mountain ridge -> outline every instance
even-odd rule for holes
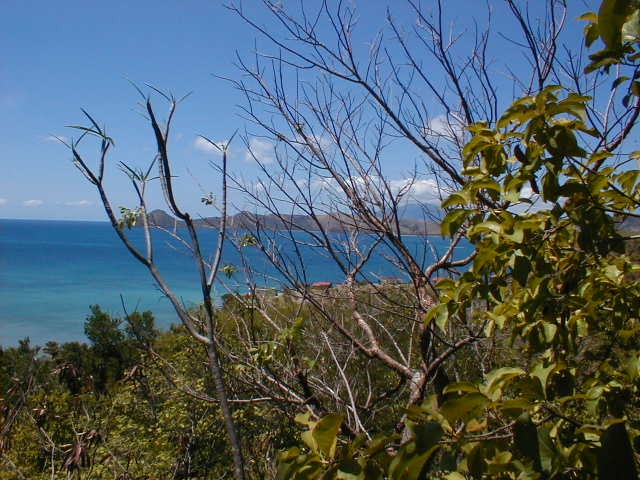
[[[227,228],[231,230],[253,230],[257,228],[273,231],[290,229],[305,231],[317,231],[321,228],[330,233],[347,233],[357,230],[372,231],[368,226],[349,215],[339,212],[315,215],[315,219],[310,215],[294,214],[286,216],[278,216],[271,214],[260,214],[242,211],[235,214],[227,216]],[[440,223],[432,221],[417,219],[399,218],[400,234],[413,235],[440,235]],[[155,209],[147,214],[150,226],[170,229],[183,228],[185,223],[161,209]],[[201,229],[219,229],[222,221],[222,217],[217,216],[194,219],[195,227]],[[137,224],[142,225],[138,220]]]

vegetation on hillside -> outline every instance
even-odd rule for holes
[[[126,320],[116,319],[94,306],[84,326],[90,343],[50,343],[42,348],[33,346],[25,339],[19,346],[0,350],[0,391],[5,392],[0,399],[0,479],[44,479],[83,478],[106,479],[227,478],[232,465],[217,403],[212,399],[213,387],[207,380],[206,356],[200,348],[194,347],[187,332],[178,326],[160,334],[155,330],[150,312],[130,314]],[[256,403],[241,406],[234,415],[249,440],[243,446],[252,459],[247,468],[253,478],[272,477],[276,451],[291,444],[295,437],[293,426],[275,405]]]
[[[127,328],[95,307],[86,326],[91,345],[50,345],[41,353],[26,343],[3,352],[2,459],[7,478],[74,476],[81,478],[218,478],[345,479],[592,479],[637,478],[640,453],[640,287],[633,235],[618,227],[627,217],[638,218],[640,172],[632,134],[640,112],[640,6],[635,0],[602,0],[597,12],[584,15],[586,44],[592,52],[587,61],[560,42],[568,6],[563,0],[546,0],[543,19],[533,21],[524,3],[504,1],[524,40],[512,43],[526,53],[530,69],[514,76],[515,101],[494,81],[487,56],[491,27],[476,34],[470,53],[464,54],[444,26],[445,6],[435,1],[433,16],[415,2],[407,2],[417,21],[412,38],[389,13],[387,22],[394,35],[392,49],[376,39],[362,62],[353,41],[356,13],[346,3],[323,4],[316,14],[264,0],[276,27],[256,23],[239,5],[230,7],[280,52],[259,54],[253,63],[240,62],[243,78],[233,82],[246,97],[245,115],[275,147],[267,162],[246,142],[264,177],[251,187],[227,169],[229,143],[209,142],[222,153],[219,243],[214,252],[206,252],[192,215],[182,209],[175,193],[169,142],[173,117],[180,100],[151,88],[170,104],[166,119],[159,119],[150,96],[140,91],[159,151],[147,168],[119,165],[129,177],[140,204],[117,217],[104,182],[113,141],[90,115],[79,139],[69,143],[75,165],[97,189],[111,223],[132,256],[144,265],[174,306],[182,325],[163,335],[155,333],[149,314],[131,314]],[[168,208],[188,232],[181,240],[193,253],[202,287],[202,308],[189,311],[174,293],[155,260],[145,192],[159,179]],[[434,256],[408,247],[398,215],[417,184],[433,186],[445,211],[441,233],[451,239],[451,248]],[[277,232],[259,225],[235,237],[227,230],[227,192],[231,184],[280,225]],[[384,176],[386,147],[398,141],[425,159],[400,185]],[[330,258],[344,275],[343,285],[309,289],[306,247]],[[259,289],[260,274],[243,253],[249,248],[261,251],[287,287],[278,295]],[[406,284],[368,282],[367,262],[384,251],[409,280]],[[220,273],[230,275],[243,268],[249,295],[230,293],[219,306],[212,289]],[[225,265],[221,257],[225,242],[233,242],[242,256],[241,265]],[[94,167],[78,145],[87,138],[98,138],[98,163]],[[142,248],[131,242],[128,231],[140,219],[146,240]],[[350,227],[341,235],[326,231],[327,215]],[[455,247],[464,239],[474,246],[471,257],[455,258]],[[431,103],[447,113],[437,126]],[[283,237],[291,244],[291,256],[277,247]],[[329,30],[336,39],[321,38]]]

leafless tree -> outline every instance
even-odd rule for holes
[[[466,33],[449,28],[445,6],[439,1],[425,3],[405,2],[416,23],[406,28],[388,9],[385,30],[371,41],[365,54],[357,41],[358,14],[351,2],[298,3],[291,6],[266,0],[262,3],[275,20],[270,28],[248,16],[239,3],[228,7],[252,26],[271,47],[261,48],[250,62],[239,56],[237,61],[243,76],[230,80],[245,97],[243,113],[250,126],[244,142],[262,172],[258,182],[234,177],[231,184],[253,200],[256,209],[280,226],[276,231],[258,222],[254,231],[257,247],[269,258],[286,284],[313,310],[323,328],[349,345],[340,361],[327,337],[317,337],[345,384],[341,361],[352,356],[361,356],[397,375],[408,390],[407,403],[421,402],[429,384],[437,392],[454,372],[444,368],[460,350],[483,339],[483,326],[461,317],[446,335],[424,322],[425,315],[438,300],[433,285],[434,278],[467,266],[474,257],[458,258],[454,254],[463,236],[456,236],[445,251],[425,256],[430,249],[427,226],[409,232],[401,212],[416,185],[429,181],[437,201],[466,182],[461,160],[469,126],[481,121],[494,124],[503,106],[515,97],[538,91],[564,73],[557,55],[568,6],[561,0],[549,0],[532,16],[528,4],[509,0],[503,4],[520,36],[502,41],[523,52],[528,65],[512,72],[504,65],[504,74],[513,76],[514,91],[502,94],[493,66],[491,44],[496,38],[490,8],[483,28],[475,22]],[[342,275],[342,286],[324,291],[307,288],[311,280],[304,252],[310,248],[323,253]],[[386,255],[410,286],[400,295],[390,293],[393,289],[371,275],[370,262]],[[384,168],[398,144],[421,159],[406,180],[393,182]],[[354,402],[353,388],[348,385],[338,396],[354,433],[364,430],[358,411],[369,402]],[[380,312],[387,312],[406,327],[395,334],[382,322]],[[267,159],[251,140],[267,141],[273,148]],[[422,249],[412,248],[409,233],[422,235]],[[479,208],[489,209],[497,205],[484,197]],[[327,390],[307,378],[298,383]],[[423,219],[437,220],[428,208],[424,209]],[[363,301],[364,290],[374,295],[374,302]],[[348,312],[337,313],[336,304],[349,305]],[[298,397],[313,398],[318,406],[317,395],[297,393]],[[278,247],[287,242],[289,255]],[[359,285],[357,280],[367,280],[368,286]]]
[[[488,7],[486,18],[459,30],[450,25],[448,12],[440,0],[423,4],[410,0],[404,3],[414,21],[410,26],[387,10],[385,29],[363,49],[357,38],[357,12],[351,2],[302,2],[292,7],[266,0],[262,6],[271,14],[272,26],[263,26],[235,3],[228,8],[247,22],[270,47],[258,50],[250,61],[238,55],[240,75],[230,80],[244,96],[243,115],[248,125],[243,141],[261,171],[259,180],[243,178],[227,172],[227,146],[211,145],[222,150],[222,194],[218,247],[211,256],[204,252],[194,218],[182,210],[174,193],[168,145],[171,121],[179,101],[162,93],[171,107],[163,127],[146,96],[144,106],[155,136],[158,154],[150,168],[140,171],[123,164],[139,200],[139,208],[120,219],[114,214],[104,183],[105,163],[112,141],[91,117],[81,136],[97,136],[100,141],[98,167],[91,169],[74,142],[69,145],[79,170],[97,188],[110,221],[131,254],[149,270],[193,338],[205,346],[217,393],[214,397],[182,383],[177,372],[159,356],[153,356],[169,382],[196,398],[220,404],[233,449],[236,478],[245,478],[241,445],[231,413],[231,403],[270,402],[288,415],[303,408],[318,416],[329,411],[344,412],[349,432],[370,435],[381,410],[422,401],[428,391],[438,394],[451,377],[471,365],[482,373],[490,368],[492,343],[484,344],[484,325],[464,314],[443,331],[423,320],[438,300],[433,281],[439,276],[456,275],[473,261],[473,254],[461,258],[455,253],[465,238],[458,234],[442,252],[429,243],[430,221],[438,222],[438,215],[425,205],[423,219],[410,225],[401,218],[403,208],[418,186],[430,186],[435,202],[467,182],[461,163],[469,126],[481,122],[494,125],[501,110],[516,97],[536,93],[550,84],[572,82],[579,93],[599,94],[602,84],[585,82],[582,50],[562,44],[562,33],[568,13],[567,1],[522,2],[507,0],[500,4],[513,23],[506,38],[494,24],[495,11]],[[194,255],[199,269],[203,307],[198,313],[186,309],[162,277],[153,257],[152,225],[148,222],[145,188],[157,166],[168,209],[187,229],[183,241]],[[238,310],[227,308],[223,318],[212,297],[212,287],[218,276],[225,242],[234,244],[240,253],[247,294],[228,291]],[[626,137],[640,106],[631,104],[625,112],[615,112],[614,102],[602,100],[602,111],[590,111],[588,121],[601,132],[600,140],[609,146]],[[309,267],[314,255],[323,255],[341,278],[338,286],[310,288],[317,279]],[[227,215],[227,189],[239,190],[256,211],[237,217]],[[386,165],[398,154],[420,159],[408,168],[411,173],[397,182],[389,178]],[[145,251],[137,249],[127,236],[127,220],[141,219],[146,241]],[[493,45],[497,42],[521,53],[524,61],[516,67],[500,63]],[[400,284],[377,277],[371,263],[384,257],[403,280]],[[272,264],[268,272],[257,271],[250,258],[256,249]],[[229,362],[233,385],[224,384],[221,357]],[[490,198],[478,199],[480,212],[497,206]],[[264,293],[263,284],[280,285],[279,294]],[[229,221],[242,232],[229,235]]]
[[[226,172],[228,143],[222,146],[210,141],[211,145],[222,152],[223,192],[221,207],[223,220],[220,227],[217,247],[211,257],[203,251],[200,238],[190,214],[182,210],[174,193],[172,170],[168,147],[171,125],[176,108],[181,100],[154,89],[169,103],[169,110],[163,126],[158,119],[150,99],[140,91],[144,100],[143,104],[156,141],[157,155],[146,170],[138,170],[124,163],[120,164],[121,169],[128,175],[139,202],[138,208],[134,211],[124,211],[122,220],[116,216],[104,183],[107,157],[113,142],[106,132],[88,113],[84,112],[90,123],[88,127],[80,126],[74,127],[82,132],[80,138],[67,144],[72,153],[74,164],[89,182],[97,189],[109,221],[122,242],[135,259],[146,267],[163,293],[171,302],[179,319],[193,338],[205,347],[209,361],[208,365],[232,449],[235,479],[240,480],[245,478],[245,467],[239,433],[234,421],[225,383],[216,333],[215,316],[215,303],[212,297],[212,289],[218,274],[226,236]],[[157,165],[166,204],[174,216],[183,222],[188,233],[187,240],[196,260],[201,290],[204,316],[195,317],[177,296],[165,280],[154,259],[154,240],[149,222],[145,195],[147,186],[152,177],[150,172]],[[78,146],[87,136],[99,138],[100,146],[97,166],[93,168],[80,152]],[[143,250],[138,249],[126,232],[139,220],[142,222],[145,242]]]

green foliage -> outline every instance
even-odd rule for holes
[[[613,66],[622,66],[631,68],[629,75],[620,74],[612,84],[612,90],[626,83],[627,92],[623,99],[624,106],[628,106],[632,98],[640,96],[640,84],[635,67],[640,57],[638,46],[640,39],[640,11],[637,0],[603,0],[598,13],[587,13],[580,18],[589,22],[585,28],[585,40],[588,47],[599,39],[604,43],[604,48],[590,55],[591,62],[586,68],[586,73],[602,70],[608,71]]]
[[[257,245],[257,240],[253,234],[246,234],[239,240],[239,245],[241,248],[252,247]]]
[[[236,267],[230,264],[226,264],[228,265],[225,265],[220,269],[222,273],[224,273],[227,278],[230,278],[238,271]]]
[[[133,210],[126,207],[121,206],[120,208],[121,217],[118,221],[118,228],[121,230],[125,228],[130,229],[136,225],[139,219],[142,212],[140,208]]]
[[[464,149],[466,184],[442,203],[447,212],[442,224],[443,235],[463,234],[476,247],[473,267],[456,278],[438,282],[441,303],[427,313],[425,320],[444,332],[455,318],[468,317],[489,336],[508,334],[523,356],[518,364],[490,371],[480,382],[464,380],[448,384],[440,397],[432,395],[422,405],[409,407],[407,420],[412,436],[399,445],[395,434],[371,440],[332,438],[338,452],[327,458],[305,439],[307,449],[291,449],[279,459],[285,472],[307,472],[295,478],[392,478],[504,479],[637,478],[640,439],[640,340],[640,289],[638,260],[625,252],[625,241],[618,228],[620,217],[637,212],[640,202],[640,170],[619,167],[625,161],[607,162],[615,154],[598,144],[599,134],[585,124],[591,99],[557,86],[548,86],[537,94],[515,101],[494,126],[482,123],[470,127],[472,136]],[[601,38],[607,48],[593,55],[589,70],[605,69],[619,62],[638,64],[638,2],[604,0],[598,14],[588,14],[587,44]],[[523,212],[513,208],[514,201],[536,206]],[[352,476],[340,474],[343,465],[357,465]],[[304,439],[312,435],[316,424],[309,423]],[[377,474],[365,477],[363,470],[375,467]],[[630,96],[640,90],[630,87]]]
[[[231,458],[217,403],[199,399],[184,393],[183,386],[211,397],[213,389],[206,371],[206,352],[193,342],[183,327],[173,327],[165,333],[157,332],[151,312],[133,313],[124,320],[113,317],[94,305],[84,324],[89,344],[74,342],[59,344],[50,341],[44,349],[32,346],[26,339],[18,347],[0,350],[0,404],[0,479],[14,479],[16,470],[28,479],[81,478],[109,479],[116,478],[225,478],[231,467]],[[282,414],[272,406],[263,404],[247,404],[236,409],[233,415],[247,437],[245,448],[251,459],[247,470],[255,479],[273,476],[274,450],[292,445],[292,423],[282,421]]]

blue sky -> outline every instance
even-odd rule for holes
[[[180,95],[192,91],[193,95],[179,107],[172,147],[177,174],[183,179],[178,192],[188,208],[200,208],[200,189],[216,191],[219,177],[207,164],[215,156],[198,144],[197,135],[203,134],[220,141],[245,126],[237,107],[243,98],[231,85],[214,75],[233,77],[239,75],[234,63],[236,52],[247,57],[253,51],[257,34],[218,1],[114,0],[106,2],[3,0],[0,18],[0,207],[0,218],[60,219],[99,220],[105,218],[93,189],[72,166],[69,153],[52,136],[68,137],[75,134],[64,126],[84,121],[79,108],[85,108],[103,124],[117,143],[112,162],[123,161],[142,166],[154,157],[153,142],[148,125],[134,110],[139,97],[126,79],[142,84],[147,82]],[[363,46],[384,24],[383,13],[388,1],[355,1],[360,7],[360,40]],[[108,185],[114,195],[114,205],[133,205],[133,200],[123,176],[111,170]],[[452,18],[467,19],[474,9],[482,9],[482,2],[457,0],[447,2]],[[242,144],[233,145],[232,168],[250,177],[257,170],[245,157]],[[244,1],[244,8],[260,22],[268,20],[256,1]],[[401,180],[412,164],[391,166],[391,174]],[[572,34],[579,35],[581,26],[570,18]],[[580,1],[578,13],[587,10]]]

